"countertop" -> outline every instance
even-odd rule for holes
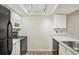
[[[12,38],[16,39],[23,39],[28,37],[26,36],[19,36],[15,37]]]
[[[79,55],[79,52],[76,51],[71,48],[67,45],[62,42],[63,41],[79,41],[79,40],[71,36],[65,35],[58,35],[52,34],[51,37],[52,38],[59,42],[61,44],[66,48],[70,50],[72,53],[73,51],[73,54]]]
[[[13,38],[13,45],[20,41],[20,40],[24,40],[22,39],[27,38],[27,36],[19,36],[15,38]]]

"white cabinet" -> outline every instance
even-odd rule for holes
[[[13,45],[13,49],[11,55],[16,55],[16,47],[17,46]]]
[[[14,44],[13,45],[12,55],[20,55],[20,41],[19,41]]]
[[[66,50],[66,55],[75,55],[73,53],[68,50]]]
[[[53,22],[54,28],[66,28],[66,15],[54,15],[54,24]]]
[[[20,16],[14,12],[12,10],[11,12],[11,20],[13,28],[14,29],[21,29],[21,22],[20,19],[21,21],[21,16]]]
[[[63,46],[64,45],[59,44],[59,55],[75,55],[73,53]]]
[[[21,18],[21,16],[20,16],[13,11],[11,11],[11,20],[20,20]]]
[[[59,45],[59,55],[65,55],[65,50],[66,50],[60,43]]]
[[[19,42],[15,45],[16,47],[16,55],[20,55],[20,42]]]

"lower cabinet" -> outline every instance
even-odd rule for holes
[[[59,44],[59,55],[75,55],[73,53],[63,46],[64,45]]]
[[[66,49],[60,44],[59,45],[59,55],[65,55],[65,53]]]
[[[20,55],[20,41],[19,41],[14,44],[13,45],[12,55]]]
[[[13,45],[13,49],[11,55],[16,55],[16,46]]]

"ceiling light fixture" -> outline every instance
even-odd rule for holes
[[[48,4],[45,4],[44,13],[46,11],[47,5]]]
[[[59,5],[60,4],[56,4],[52,10],[53,13],[57,8]]]
[[[44,13],[46,15],[47,4],[45,4]]]

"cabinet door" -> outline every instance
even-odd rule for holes
[[[11,12],[11,20],[20,20],[21,18],[19,15],[12,11]]]
[[[16,55],[20,55],[20,42],[17,42],[16,47]]]
[[[59,55],[65,55],[66,54],[66,50],[65,47],[63,47],[60,43],[59,45]]]
[[[74,55],[72,52],[67,49],[66,51],[66,55]]]
[[[13,45],[13,49],[11,55],[16,55],[16,47],[17,46]]]
[[[59,55],[75,55],[73,53],[66,48],[60,44],[59,45]]]
[[[54,15],[54,28],[66,28],[66,15]]]
[[[18,42],[17,43],[13,45],[12,55],[20,55],[20,41]]]

